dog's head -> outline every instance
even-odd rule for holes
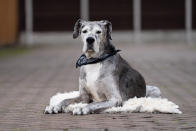
[[[74,28],[73,37],[74,39],[78,37],[80,35],[83,42],[83,53],[85,53],[88,58],[93,57],[97,57],[101,54],[103,53],[104,49],[104,43],[108,43],[106,41],[112,40],[111,39],[112,25],[109,21],[105,20],[99,21],[86,21],[79,19],[75,24]]]

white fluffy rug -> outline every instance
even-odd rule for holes
[[[104,110],[104,113],[111,113],[130,112],[140,112],[159,113],[174,113],[179,114],[183,113],[179,110],[179,106],[165,98],[161,98],[161,93],[158,87],[152,86],[147,86],[146,95],[146,97],[140,98],[131,98],[128,100],[124,102],[122,107],[114,107]],[[58,105],[62,100],[67,99],[73,98],[79,96],[79,92],[78,91],[74,91],[72,92],[58,93],[50,98],[50,101],[49,106],[46,107],[45,112],[52,113],[52,110],[55,111],[54,108],[59,108]],[[65,111],[66,112],[72,112],[75,108],[82,107],[86,106],[88,104],[78,103],[77,104],[73,104],[68,106]],[[57,110],[56,114],[58,112]]]

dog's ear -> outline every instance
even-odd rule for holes
[[[82,24],[84,21],[82,19],[78,19],[74,26],[73,38],[75,39],[79,36]]]
[[[111,40],[112,40],[111,36],[112,30],[112,23],[107,20],[103,20],[100,22],[103,22],[106,28],[106,37]]]

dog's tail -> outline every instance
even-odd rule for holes
[[[159,88],[155,86],[147,85],[146,88],[146,97],[159,98],[161,98],[161,92]]]

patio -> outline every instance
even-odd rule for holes
[[[183,114],[160,114],[138,113],[114,114],[94,114],[82,116],[75,116],[68,114],[42,114],[45,107],[49,102],[50,97],[58,92],[61,92],[77,90],[78,86],[78,81],[79,69],[75,69],[75,63],[77,59],[81,54],[81,45],[76,45],[66,44],[68,45],[48,46],[35,47],[26,52],[19,55],[0,58],[0,130],[39,130],[56,129],[61,130],[71,128],[82,128],[111,129],[144,130],[196,130],[196,103],[196,76],[196,47],[193,47],[182,44],[142,44],[134,45],[126,44],[116,45],[116,47],[122,50],[120,53],[131,65],[142,73],[148,85],[154,85],[160,87],[164,98],[165,97],[179,105]]]

